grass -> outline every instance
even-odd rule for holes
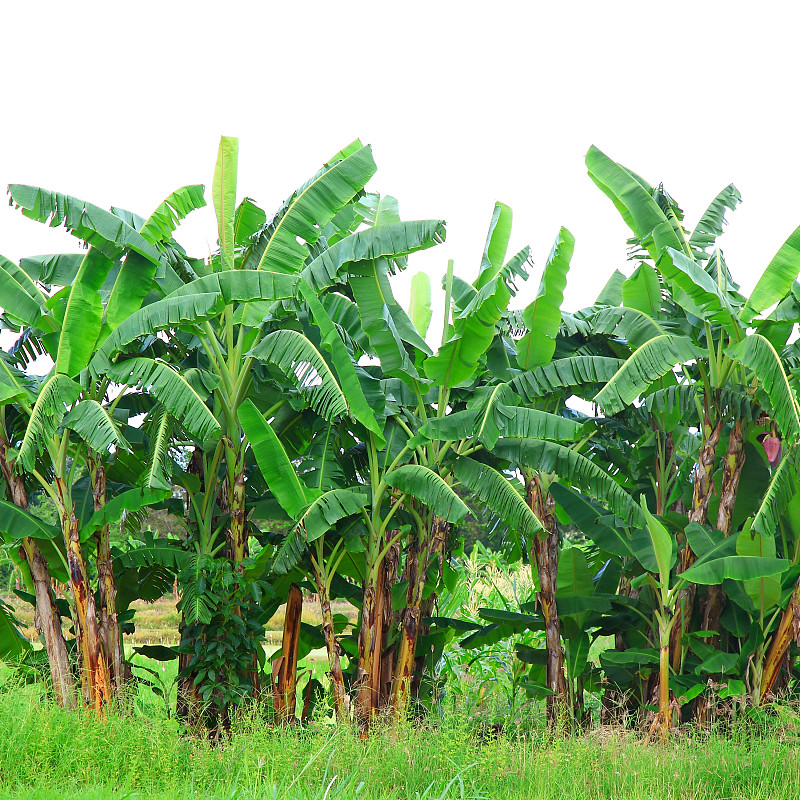
[[[800,797],[800,762],[795,758],[800,738],[800,717],[786,708],[766,728],[738,727],[723,734],[686,734],[667,745],[648,743],[629,733],[605,728],[580,737],[550,740],[542,729],[495,738],[484,734],[464,709],[421,727],[403,729],[396,738],[379,731],[365,743],[348,730],[335,730],[322,722],[301,731],[268,727],[255,712],[237,719],[231,741],[221,749],[181,735],[176,724],[155,713],[129,716],[111,714],[101,721],[89,712],[64,712],[42,701],[38,685],[7,687],[0,695],[0,798],[153,798],[177,800],[192,798],[281,798],[303,800],[479,798],[534,800],[642,800],[649,798],[692,800],[776,800]]]

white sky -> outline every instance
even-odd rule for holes
[[[592,143],[654,183],[661,181],[684,208],[690,228],[720,188],[735,181],[744,198],[722,241],[731,271],[747,291],[800,219],[797,88],[797,33],[800,14],[796,5],[707,2],[503,2],[285,3],[198,3],[140,0],[134,3],[5,2],[0,7],[4,72],[0,80],[0,185],[16,182],[46,186],[104,206],[115,204],[146,216],[171,190],[189,183],[211,183],[219,134],[240,137],[239,197],[251,196],[269,213],[328,157],[356,137],[372,144],[379,172],[369,187],[398,197],[403,218],[444,218],[448,224],[447,244],[411,258],[410,270],[395,285],[398,298],[406,304],[408,277],[422,268],[438,281],[450,257],[459,276],[474,280],[494,200],[502,200],[515,210],[511,252],[531,243],[537,268],[516,303],[519,307],[535,293],[541,268],[561,224],[578,239],[564,305],[568,311],[591,303],[615,267],[623,268],[627,230],[611,204],[587,177],[582,157]],[[0,252],[9,258],[75,249],[77,243],[61,229],[50,230],[2,204],[0,208]],[[178,237],[193,255],[206,255],[216,239],[213,213],[207,208],[179,229]]]

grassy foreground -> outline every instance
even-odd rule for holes
[[[711,734],[683,737],[666,746],[646,743],[631,735],[605,729],[581,737],[547,740],[542,732],[530,737],[482,738],[466,716],[443,719],[434,726],[407,730],[394,742],[384,733],[363,743],[349,732],[322,727],[302,732],[274,730],[251,718],[239,720],[231,743],[217,750],[201,742],[180,736],[174,723],[156,718],[110,716],[103,722],[89,715],[61,711],[42,701],[35,686],[0,694],[0,797],[17,798],[217,798],[295,798],[299,800],[397,798],[507,798],[619,800],[654,798],[755,800],[800,797],[800,761],[796,757],[800,736],[800,727],[792,714],[770,722],[770,732],[738,729],[723,737]]]

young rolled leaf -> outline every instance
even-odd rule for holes
[[[562,226],[545,265],[537,298],[523,311],[523,319],[527,332],[517,345],[517,361],[521,369],[528,370],[544,365],[550,362],[555,351],[555,341],[561,321],[561,306],[571,259],[574,249],[575,239],[567,229]]]
[[[431,304],[431,284],[429,275],[424,272],[418,272],[411,279],[411,302],[408,314],[421,337],[425,337],[429,327],[432,315]]]
[[[383,477],[386,484],[414,497],[430,508],[436,515],[447,521],[456,523],[463,519],[469,511],[466,505],[443,479],[429,468],[421,465],[407,464],[390,471]]]
[[[222,270],[231,270],[235,268],[234,257],[235,244],[234,231],[234,218],[235,214],[238,164],[238,138],[221,136],[212,187],[214,208],[217,220]]]
[[[618,372],[595,397],[594,401],[609,414],[617,413],[629,405],[651,386],[653,382],[670,372],[677,365],[702,357],[702,353],[688,337],[669,334],[663,334],[648,341],[633,353]]]

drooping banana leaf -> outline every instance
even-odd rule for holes
[[[186,431],[204,441],[219,435],[220,428],[219,424],[200,396],[182,375],[165,362],[147,358],[138,357],[123,361],[110,367],[106,373],[107,377],[118,383],[142,388],[152,394],[180,424]]]
[[[128,250],[133,250],[158,264],[162,263],[160,254],[142,235],[116,215],[97,206],[70,196],[27,185],[13,184],[8,187],[12,202],[25,216],[54,227],[64,225],[70,233],[91,246],[111,260]]]
[[[644,521],[641,510],[628,493],[605,469],[579,453],[554,441],[527,439],[502,438],[498,442],[492,450],[499,456],[529,468],[556,475],[561,479],[579,488],[588,495],[606,505],[618,516],[630,524],[642,525]]]
[[[309,405],[323,418],[331,422],[337,417],[348,413],[349,409],[347,400],[338,382],[322,356],[310,340],[301,333],[290,329],[271,332],[247,355],[274,365],[289,378]]]
[[[502,520],[515,536],[520,537],[529,543],[543,528],[541,523],[516,490],[505,477],[489,466],[467,457],[460,457],[454,465],[454,474],[458,480],[484,503],[492,513]]]
[[[278,438],[251,400],[247,400],[239,407],[239,421],[248,439],[259,469],[273,495],[292,519],[298,519],[308,503],[307,490],[296,475],[294,468]]]
[[[438,475],[427,467],[421,465],[407,464],[390,471],[384,476],[385,483],[421,501],[437,515],[449,522],[459,522],[469,513],[469,509],[447,483]]]
[[[346,264],[385,258],[392,259],[429,248],[444,241],[447,232],[442,220],[424,220],[407,222],[395,222],[357,231],[341,239],[325,249],[301,270],[301,275],[319,293],[329,287],[346,280],[343,268]]]
[[[116,422],[102,405],[93,399],[86,398],[75,404],[63,419],[62,426],[76,432],[81,439],[95,452],[103,454],[107,453],[112,445],[116,448],[130,449],[130,446],[121,433]]]
[[[256,269],[290,274],[300,272],[309,253],[307,247],[298,243],[298,236],[309,246],[318,240],[321,231],[339,210],[360,192],[377,169],[369,145],[357,150],[332,166],[321,171],[295,193],[271,234],[255,242],[245,266],[255,265]]]
[[[785,439],[795,443],[800,437],[800,408],[791,387],[780,357],[770,342],[762,335],[755,333],[747,336],[744,340],[727,349],[727,354],[753,372],[769,398],[773,417]]]
[[[594,401],[600,405],[608,414],[615,414],[627,407],[650,387],[653,382],[671,372],[675,366],[702,357],[703,353],[694,344],[690,338],[671,334],[664,334],[651,339],[636,350],[627,360],[617,373],[595,397]]]

